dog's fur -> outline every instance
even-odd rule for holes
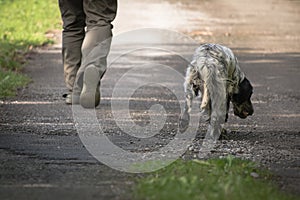
[[[237,59],[229,48],[216,44],[204,44],[196,49],[193,59],[188,68],[186,73],[186,77],[184,85],[186,97],[184,110],[181,116],[180,123],[180,129],[186,129],[190,118],[189,114],[191,110],[192,103],[194,96],[200,96],[202,99],[200,108],[203,112],[208,114],[208,120],[210,124],[211,133],[211,137],[215,139],[219,138],[221,131],[221,124],[227,122],[230,100],[233,104],[234,114],[244,119],[248,116],[253,114],[253,107],[250,99],[253,91],[251,84],[239,67]]]

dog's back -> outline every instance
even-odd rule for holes
[[[221,76],[226,77],[227,80],[231,82],[237,82],[241,80],[235,80],[238,79],[243,79],[244,75],[241,71],[239,67],[237,59],[229,48],[218,44],[204,44],[199,47],[196,50],[193,57],[191,64],[200,74],[203,67],[210,68],[210,67],[215,68],[211,70],[219,71]]]
[[[238,84],[239,80],[244,78],[244,74],[240,71],[237,60],[234,55],[232,51],[228,48],[224,46],[217,44],[204,44],[197,48],[196,50],[191,63],[187,71],[187,82],[190,82],[194,89],[193,90],[195,96],[200,95],[202,96],[202,100],[201,107],[202,110],[208,110],[212,107],[219,107],[223,105],[209,105],[217,102],[210,102],[217,98],[219,102],[224,102],[226,97],[226,93],[233,93]],[[199,87],[199,82],[201,84]],[[198,79],[202,81],[196,80]]]

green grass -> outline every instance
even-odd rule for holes
[[[0,68],[0,98],[11,96],[14,96],[15,94],[15,89],[13,91],[12,88],[15,88],[21,87],[30,82],[30,80],[28,77],[15,73],[11,71],[2,71]]]
[[[0,98],[14,95],[17,88],[26,85],[29,79],[20,73],[25,62],[24,56],[34,47],[52,43],[50,39],[46,38],[45,34],[48,30],[61,28],[60,17],[57,0],[0,0],[0,76]]]
[[[178,160],[166,168],[142,178],[138,179],[135,187],[134,188],[134,199],[161,200],[180,200],[184,199],[195,200],[242,200],[283,200],[294,199],[294,197],[289,196],[279,191],[277,187],[271,184],[269,180],[271,176],[268,172],[260,169],[252,162],[229,157],[225,159],[214,159],[206,161],[188,161]],[[259,178],[253,178],[250,174],[253,172],[259,174]]]

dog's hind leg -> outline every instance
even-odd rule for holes
[[[207,108],[209,105],[209,95],[206,83],[203,84],[203,89],[202,100],[200,108],[202,110],[207,109]]]
[[[210,104],[210,122],[208,130],[206,136],[207,139],[217,140],[219,137],[221,133],[222,125],[225,121],[226,117],[226,107],[227,101],[226,103],[227,98],[226,91],[226,82],[224,82],[224,78],[221,74],[217,72],[220,67],[217,65],[210,65],[212,66],[207,67],[208,72],[205,72],[204,80],[206,84],[208,93],[209,93]]]
[[[207,134],[208,137],[214,140],[217,140],[221,134],[222,126],[222,125],[225,121],[226,117],[226,110],[223,99],[219,99],[211,98],[211,111],[209,128]]]
[[[185,96],[185,100],[184,109],[180,116],[179,123],[179,127],[181,132],[184,132],[187,128],[189,124],[190,118],[190,114],[192,106],[192,102],[196,92],[198,93],[198,91],[195,92],[193,83],[194,83],[196,75],[197,72],[190,66],[187,70],[186,79],[184,85]]]
[[[192,102],[194,97],[194,93],[192,89],[192,86],[187,80],[184,85],[185,89],[185,100],[184,109],[180,116],[179,122],[179,126],[180,132],[184,132],[188,127],[190,119],[190,113],[192,105]]]

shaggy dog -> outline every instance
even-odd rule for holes
[[[253,114],[253,107],[250,99],[253,91],[251,84],[239,67],[237,59],[229,48],[216,44],[204,44],[197,48],[192,61],[187,69],[185,81],[184,85],[186,98],[184,111],[181,115],[179,125],[181,130],[185,130],[189,124],[192,101],[194,97],[199,96],[202,98],[200,108],[202,112],[207,114],[209,123],[208,137],[215,140],[219,138],[222,129],[221,124],[227,122],[230,103],[231,100],[233,106],[234,114],[243,119]]]

